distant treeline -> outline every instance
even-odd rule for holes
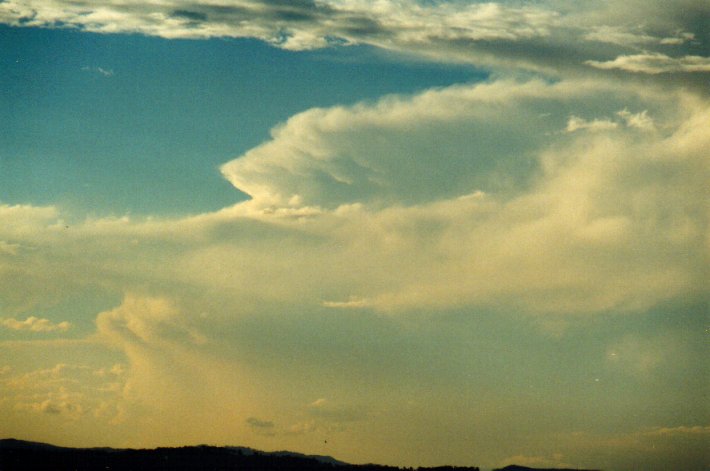
[[[0,441],[0,471],[35,471],[39,470],[56,471],[337,471],[372,471],[414,471],[414,468],[401,468],[371,464],[363,465],[354,465],[330,462],[323,458],[254,452],[247,453],[240,449],[226,447],[196,446],[174,448],[140,449],[124,449],[94,448],[88,449],[66,448],[9,439]],[[479,467],[460,467],[443,466],[430,468],[417,468],[418,471],[479,471]]]

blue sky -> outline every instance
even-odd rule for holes
[[[268,138],[270,128],[294,114],[311,107],[353,103],[393,93],[410,93],[431,87],[478,80],[486,75],[468,66],[445,67],[402,59],[393,61],[367,47],[354,47],[336,55],[331,50],[290,53],[251,39],[169,40],[138,35],[100,35],[67,30],[2,27],[4,102],[2,120],[8,128],[2,143],[2,198],[6,203],[61,204],[71,210],[104,214],[181,214],[218,209],[244,198],[220,176],[218,166]]]
[[[206,443],[325,454],[354,463],[376,462],[404,466],[473,465],[488,469],[511,464],[615,470],[707,470],[710,421],[708,406],[708,195],[710,8],[701,0],[513,1],[228,1],[0,0],[0,417],[0,436],[79,446],[153,447]]]

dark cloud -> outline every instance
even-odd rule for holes
[[[174,10],[170,16],[181,18],[185,18],[194,21],[207,21],[208,17],[206,13],[199,12],[187,10]]]

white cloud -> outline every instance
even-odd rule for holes
[[[107,33],[134,32],[171,38],[242,37],[255,37],[287,49],[300,50],[325,47],[330,44],[329,37],[336,37],[349,43],[377,42],[377,37],[383,36],[394,42],[421,42],[433,37],[445,40],[469,39],[474,40],[517,39],[546,35],[556,16],[554,12],[528,7],[512,7],[497,3],[475,4],[444,4],[424,6],[413,2],[381,2],[345,1],[299,2],[292,5],[271,3],[266,1],[239,1],[217,7],[209,3],[195,2],[189,5],[182,2],[80,2],[33,0],[23,2],[9,0],[0,5],[0,19],[8,23],[25,26],[70,25],[90,31]]]
[[[625,109],[618,112],[617,111],[617,115],[621,117],[625,122],[627,126],[634,128],[645,130],[653,130],[655,126],[652,118],[648,116],[647,109],[639,113],[632,113]]]
[[[306,1],[293,3],[238,0],[222,5],[202,1],[184,2],[175,0],[139,2],[133,1],[6,0],[0,3],[0,22],[17,26],[70,27],[100,33],[138,33],[169,38],[209,38],[213,37],[256,38],[287,50],[306,50],[341,45],[363,44],[438,61],[456,61],[482,66],[544,70],[557,76],[586,62],[599,68],[617,68],[633,71],[656,71],[660,66],[665,72],[686,71],[707,71],[707,57],[691,57],[692,43],[701,43],[707,38],[692,18],[707,17],[707,7],[694,0],[684,0],[681,4],[656,1],[639,3],[616,0],[574,6],[552,0],[523,4],[519,2],[443,2],[338,0]],[[674,48],[682,59],[670,59],[663,55],[666,48]],[[107,76],[112,71],[92,69]],[[614,61],[601,60],[615,55],[619,57]],[[636,56],[642,46],[644,53]]]
[[[694,94],[599,81],[525,82],[500,81],[471,86],[456,86],[408,97],[387,97],[373,104],[310,110],[295,116],[273,131],[272,139],[222,167],[231,182],[252,196],[252,200],[216,212],[177,220],[92,219],[65,229],[57,212],[28,208],[6,215],[0,238],[35,248],[3,262],[5,299],[17,291],[20,272],[26,298],[53,291],[69,292],[100,284],[116,292],[163,293],[172,300],[195,305],[195,316],[206,310],[198,305],[229,306],[220,317],[236,316],[280,303],[310,308],[367,308],[379,312],[402,312],[415,307],[437,309],[495,303],[518,311],[542,313],[594,313],[612,309],[635,310],[701,289],[701,259],[708,249],[704,204],[708,103]],[[99,326],[107,338],[150,344],[163,338],[164,331],[195,345],[208,340],[167,301],[133,301],[128,297],[123,310],[100,315]],[[601,121],[595,132],[564,132],[571,116],[597,116],[589,121],[578,118],[577,128]]]
[[[635,128],[641,130],[650,131],[655,129],[654,121],[648,114],[647,110],[637,113],[632,113],[626,109],[614,113],[623,120],[620,122],[611,118],[587,120],[577,116],[570,116],[565,129],[566,132],[573,132],[581,130],[585,130],[593,132],[606,131],[617,129],[620,125],[624,125],[630,128]]]
[[[73,422],[91,413],[97,414],[101,408],[101,415],[110,420],[117,414],[117,404],[120,399],[121,386],[114,387],[91,374],[93,368],[83,365],[58,363],[55,366],[12,375],[5,375],[0,381],[5,397],[15,410],[61,417]]]
[[[685,32],[673,37],[665,37],[660,40],[660,44],[667,45],[679,45],[684,43],[688,41],[691,41],[695,39],[695,34]]]
[[[204,343],[204,337],[196,330],[188,325],[180,316],[178,310],[171,301],[165,298],[139,296],[128,293],[119,307],[113,310],[101,313],[97,318],[97,326],[100,334],[111,342],[122,343],[126,341],[153,344],[161,340],[165,335],[176,336],[193,343]]]
[[[364,203],[419,203],[499,188],[491,185],[504,184],[504,179],[514,178],[516,162],[534,158],[534,152],[546,139],[545,133],[556,131],[560,111],[594,94],[597,83],[565,83],[553,88],[537,81],[520,84],[502,81],[475,86],[457,86],[442,90],[430,91],[414,97],[388,97],[373,106],[338,107],[327,109],[314,109],[298,114],[273,131],[272,139],[222,167],[222,172],[236,187],[253,197],[252,205],[284,207],[296,196],[303,205],[333,208],[343,204]],[[541,119],[538,107],[557,111],[554,119]],[[555,101],[554,93],[569,97]],[[588,91],[573,89],[588,86]]]
[[[35,231],[45,229],[57,227],[63,223],[59,218],[59,212],[57,208],[51,206],[41,207],[26,205],[14,205],[0,204],[0,222],[2,226],[2,234],[6,237],[6,241],[12,238],[26,237],[32,235]]]
[[[595,119],[591,121],[588,121],[576,116],[571,116],[569,119],[565,130],[568,132],[574,132],[579,130],[600,131],[605,131],[617,128],[618,124],[615,122],[608,120],[603,120]]]
[[[375,105],[310,111],[296,116],[274,132],[273,139],[222,168],[227,178],[254,198],[243,207],[286,207],[296,194],[300,203],[322,207],[324,212],[303,228],[318,233],[322,223],[350,233],[327,232],[348,250],[333,256],[346,258],[354,273],[368,273],[371,283],[352,279],[357,285],[323,303],[327,307],[402,307],[426,304],[445,305],[505,298],[555,311],[592,311],[624,306],[632,310],[695,285],[699,272],[681,254],[698,251],[702,228],[701,180],[703,154],[697,145],[709,138],[699,121],[706,107],[687,96],[662,96],[628,86],[602,86],[598,83],[520,84],[502,82],[426,93],[413,98],[388,98]],[[612,118],[590,120],[568,117],[570,112],[591,102]],[[652,176],[658,166],[671,166],[678,180]],[[677,117],[673,100],[687,100],[689,115]],[[537,162],[539,172],[515,174],[523,162]],[[663,124],[663,134],[640,134],[636,131],[657,129],[650,112]],[[666,252],[664,240],[676,240],[676,256]],[[596,132],[561,135],[555,130],[565,127],[568,131],[586,129]],[[677,146],[686,139],[694,144],[682,150]],[[254,216],[269,220],[272,215],[254,212]],[[348,299],[347,291],[357,291],[361,296]],[[671,217],[660,224],[660,212]],[[466,194],[477,194],[475,198],[459,198]],[[627,108],[645,110],[632,114]]]
[[[613,26],[604,25],[593,28],[589,33],[584,35],[584,40],[603,42],[625,46],[646,46],[650,44],[675,45],[681,45],[686,42],[694,39],[695,34],[686,32],[676,32],[672,36],[664,37],[653,36],[640,29],[635,31],[622,26]]]
[[[351,296],[347,301],[323,301],[322,304],[324,307],[344,309],[351,308],[364,308],[368,307],[372,305],[371,301],[367,299],[354,297]]]
[[[686,56],[675,58],[659,53],[644,53],[646,54],[623,55],[609,61],[601,61],[589,60],[584,63],[600,69],[618,69],[637,73],[654,74],[686,72],[684,73],[706,72],[710,72],[710,57],[696,56]]]
[[[64,321],[55,324],[51,320],[38,318],[34,316],[31,316],[23,321],[10,318],[0,320],[0,325],[1,325],[8,329],[15,330],[27,330],[33,332],[41,332],[66,331],[70,329],[71,325],[68,321]]]

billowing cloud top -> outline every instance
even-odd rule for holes
[[[493,2],[464,1],[446,2],[335,0],[272,1],[258,0],[237,0],[218,2],[180,1],[126,1],[6,0],[0,4],[0,22],[23,26],[67,27],[102,33],[139,33],[170,38],[244,37],[261,39],[281,48],[299,50],[345,45],[362,44],[442,60],[542,70],[558,73],[562,69],[592,68],[646,74],[710,72],[709,39],[710,6],[704,0],[677,0],[671,9],[663,0],[612,0],[589,2],[561,2],[554,0],[538,2],[505,1]]]

